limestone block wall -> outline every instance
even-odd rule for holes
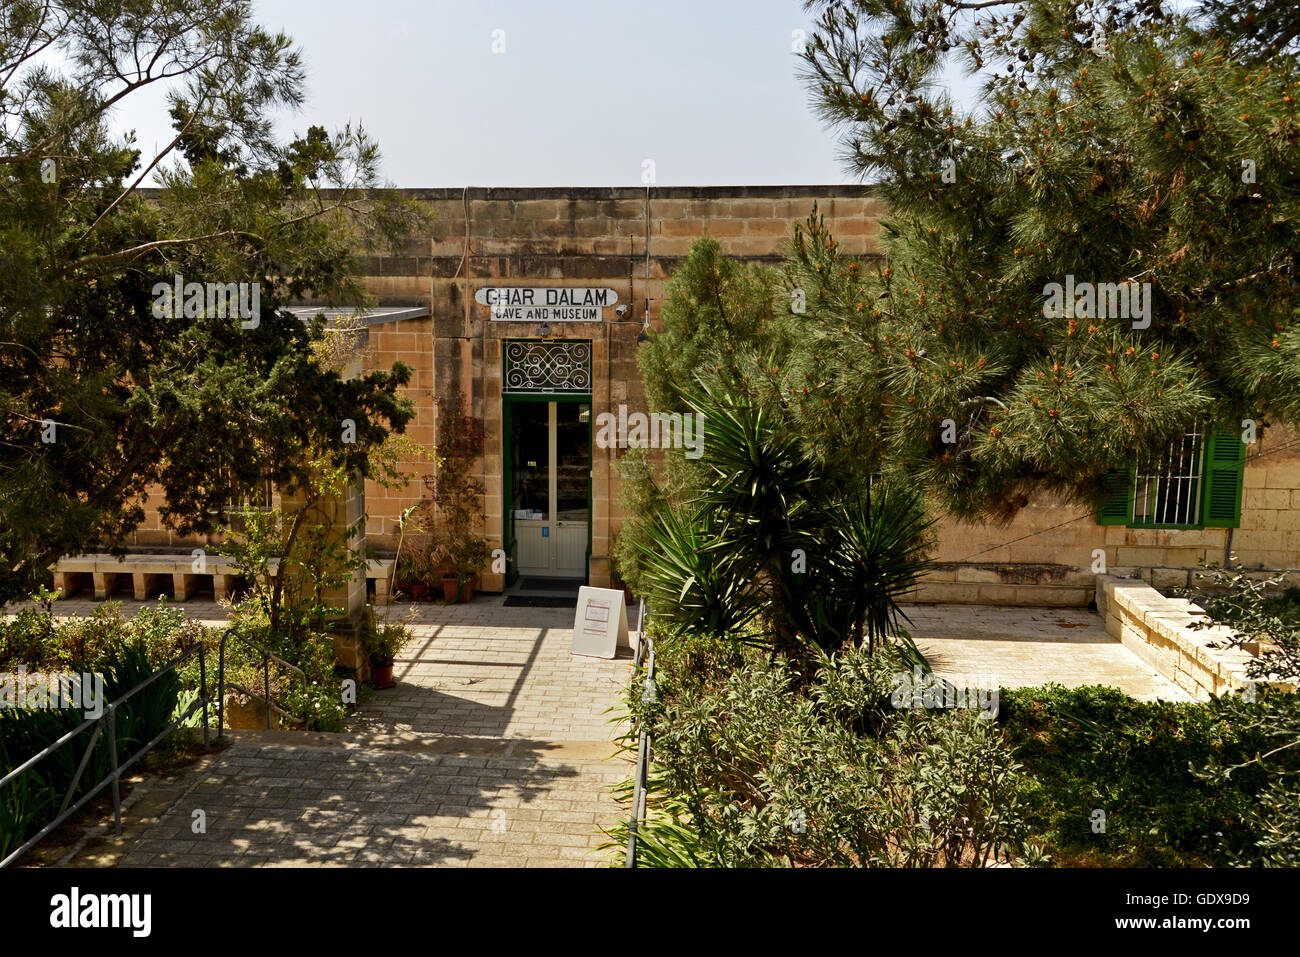
[[[1205,619],[1204,610],[1186,599],[1168,598],[1140,580],[1128,580],[1108,575],[1098,575],[1096,579],[1096,601],[1108,632],[1158,672],[1198,700],[1245,689],[1248,685],[1247,666],[1252,656],[1242,649],[1229,647],[1233,629],[1218,625],[1200,629],[1189,626]]]
[[[459,392],[486,427],[485,454],[480,466],[485,489],[483,533],[495,549],[503,544],[505,510],[502,492],[502,340],[537,338],[532,325],[491,321],[488,308],[474,302],[474,292],[487,285],[608,286],[631,311],[624,319],[606,308],[603,322],[553,324],[553,337],[592,342],[592,417],[627,404],[629,412],[646,410],[636,363],[636,341],[646,317],[655,326],[668,279],[695,239],[714,235],[728,254],[749,261],[779,265],[796,224],[806,219],[816,205],[848,254],[875,255],[880,206],[865,187],[765,187],[407,190],[408,195],[428,205],[434,221],[426,235],[410,237],[400,255],[370,257],[366,262],[367,284],[381,305],[427,305],[431,319],[371,326],[367,368],[388,368],[396,358],[417,370],[409,392],[418,412],[407,433],[431,447],[440,404]],[[590,580],[607,585],[609,548],[624,518],[620,506],[620,449],[593,449]],[[396,517],[422,493],[417,479],[394,495],[367,483],[368,540],[383,551],[396,546]],[[491,591],[503,587],[501,575],[483,575],[482,588]],[[411,463],[422,476],[430,467]]]
[[[1273,426],[1247,449],[1241,524],[1238,529],[1142,529],[1097,525],[1093,508],[1045,496],[1036,497],[1008,525],[967,524],[949,520],[940,522],[935,559],[939,564],[911,598],[916,601],[1041,606],[1085,606],[1094,598],[1095,551],[1102,550],[1107,573],[1136,576],[1158,587],[1186,587],[1203,563],[1226,563],[1230,551],[1240,567],[1292,571],[1300,582],[1300,435],[1282,426]]]
[[[807,219],[815,204],[847,255],[878,256],[879,221],[886,211],[866,186],[833,186],[419,189],[402,191],[428,208],[433,222],[422,234],[408,237],[396,254],[365,257],[366,282],[379,306],[427,306],[430,316],[370,325],[365,369],[386,369],[399,359],[414,370],[406,392],[417,412],[406,433],[431,450],[440,407],[451,396],[462,393],[486,427],[486,453],[479,465],[485,486],[483,534],[498,548],[503,539],[501,370],[503,339],[537,337],[532,325],[491,321],[486,307],[473,302],[479,287],[501,285],[610,287],[631,310],[623,320],[606,308],[603,322],[553,324],[553,337],[591,341],[593,417],[625,403],[631,411],[644,411],[644,396],[636,366],[636,340],[646,315],[657,326],[667,281],[696,238],[714,235],[728,254],[747,261],[779,266],[796,224]],[[1038,496],[1007,525],[940,523],[935,570],[912,596],[912,600],[1028,605],[1087,605],[1094,597],[1094,551],[1102,550],[1108,573],[1134,574],[1159,586],[1184,584],[1201,561],[1223,561],[1230,550],[1246,568],[1300,569],[1300,434],[1273,426],[1248,451],[1240,529],[1164,530],[1097,526],[1091,507]],[[609,548],[621,525],[619,449],[594,449],[591,582],[607,584]],[[396,546],[398,517],[424,492],[421,480],[434,466],[426,459],[406,463],[415,476],[406,488],[392,492],[366,482],[367,541],[382,554]],[[135,548],[192,547],[196,540],[175,536],[146,505],[147,520],[128,545]],[[501,577],[488,575],[481,584],[489,591],[502,587]]]

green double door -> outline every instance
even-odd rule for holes
[[[513,562],[508,578],[587,580],[591,525],[591,399],[511,396],[505,400],[505,519]]]

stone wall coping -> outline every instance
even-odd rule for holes
[[[150,573],[168,573],[189,571],[193,560],[192,552],[180,553],[128,553],[120,558],[109,553],[89,554],[65,557],[55,564],[55,570],[65,572],[115,572],[126,573],[136,571]],[[205,556],[205,564],[224,571],[234,567],[235,559],[224,555],[213,554]],[[369,559],[367,571],[371,574],[387,572],[394,563],[393,559]],[[271,558],[268,563],[272,569],[278,567],[278,558]]]
[[[1193,628],[1195,624],[1209,621],[1205,611],[1188,599],[1167,597],[1142,580],[1120,578],[1113,575],[1098,575],[1096,579],[1097,602],[1100,613],[1107,619],[1115,619],[1117,627],[1108,624],[1108,632],[1122,636],[1125,643],[1140,642],[1149,652],[1139,651],[1141,657],[1163,674],[1189,691],[1204,697],[1239,689],[1247,683],[1246,669],[1255,656],[1241,648],[1229,646],[1235,630],[1223,624],[1211,624],[1203,628]]]

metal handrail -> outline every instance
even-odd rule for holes
[[[261,701],[266,707],[266,730],[271,730],[272,710],[294,723],[305,723],[307,718],[294,715],[277,705],[270,697],[270,662],[274,661],[282,667],[294,672],[302,679],[305,693],[307,686],[307,677],[303,670],[250,640],[231,627],[223,632],[219,648],[219,668],[217,697],[218,719],[217,737],[224,738],[224,692],[227,687],[237,690],[255,700]],[[233,635],[262,655],[264,686],[264,695],[259,695],[238,683],[225,681],[225,650],[227,638]]]
[[[121,835],[121,812],[120,777],[132,766],[201,707],[203,711],[203,740],[205,748],[209,746],[208,705],[204,643],[199,642],[106,706],[102,714],[94,718],[89,718],[0,779],[0,789],[74,739],[91,726],[96,727],[65,795],[57,816],[37,834],[0,861],[0,868],[6,867],[21,856],[96,796],[111,782],[113,789],[115,831]],[[197,653],[200,657],[200,697],[176,719],[124,763],[118,762],[116,727],[116,712],[125,702]],[[69,805],[106,724],[108,728],[111,772],[74,804]]]
[[[625,864],[626,868],[636,868],[636,845],[639,822],[644,821],[646,810],[648,772],[652,741],[643,721],[638,718],[633,718],[639,730],[637,760],[632,801],[632,811],[628,827],[628,842]],[[647,610],[644,598],[639,602],[638,619],[638,641],[634,661],[634,668],[640,668],[645,661],[645,676],[644,689],[648,692],[653,690],[654,684],[656,661],[654,642],[646,633]]]

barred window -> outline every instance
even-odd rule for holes
[[[1105,499],[1099,504],[1097,524],[1133,527],[1193,528],[1214,527],[1237,527],[1240,523],[1245,457],[1245,446],[1240,433],[1230,429],[1203,429],[1187,433],[1172,442],[1156,460],[1133,467],[1112,470],[1107,477]]]
[[[1203,434],[1199,431],[1193,431],[1174,441],[1153,461],[1139,466],[1136,477],[1132,526],[1193,526],[1199,523],[1203,469]]]

